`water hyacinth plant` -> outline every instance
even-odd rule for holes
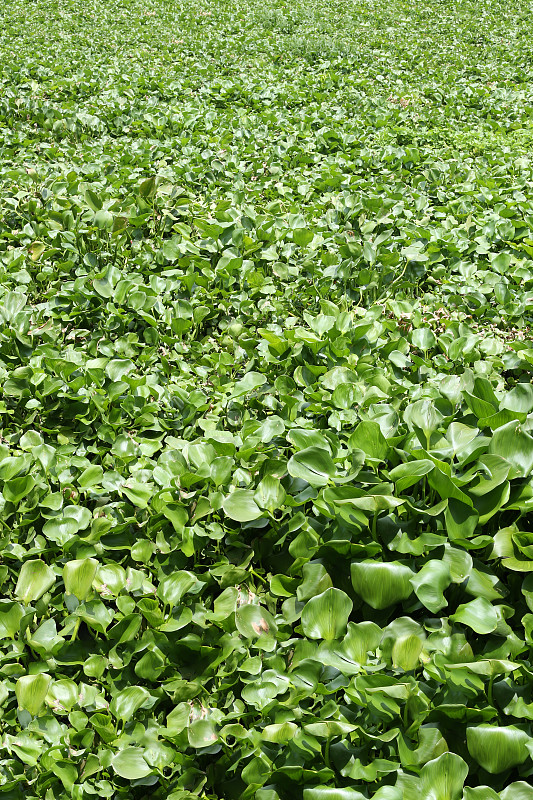
[[[493,0],[422,0],[418,3],[239,0],[170,3],[163,0],[14,0],[2,7],[0,33],[0,579],[0,795],[3,800],[193,800],[530,800],[533,796],[533,348],[531,338],[533,283],[532,48],[528,10]]]

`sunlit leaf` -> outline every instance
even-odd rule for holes
[[[85,600],[91,590],[93,581],[95,577],[98,563],[95,559],[89,558],[71,561],[66,563],[63,569],[63,579],[66,592],[75,596],[81,603]]]
[[[15,594],[23,603],[28,604],[37,600],[52,587],[56,580],[54,571],[44,562],[40,560],[25,561],[21,568],[15,589]]]
[[[50,675],[43,673],[21,676],[17,681],[15,687],[15,691],[19,707],[27,711],[33,716],[37,716],[44,706],[44,702],[50,685],[51,679]]]
[[[374,609],[383,609],[407,599],[413,590],[410,580],[413,576],[412,569],[398,562],[378,562],[365,561],[351,563],[351,575],[353,587],[358,595]]]
[[[302,612],[302,626],[305,635],[313,639],[323,639],[330,640],[338,638],[345,633],[348,620],[353,604],[349,597],[341,590],[331,587],[307,602]]]
[[[112,760],[112,766],[114,770],[119,776],[128,780],[137,780],[145,777],[151,774],[152,770],[145,760],[142,749],[137,747],[126,747],[115,754]]]
[[[531,742],[531,737],[524,731],[512,725],[499,727],[482,724],[477,726],[467,728],[467,743],[469,753],[481,767],[491,774],[501,773],[510,768],[523,763],[528,757],[529,753],[527,745]]]

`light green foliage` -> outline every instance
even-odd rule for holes
[[[0,723],[1,732],[0,797],[9,800],[443,800],[520,800],[533,797],[533,412],[531,314],[533,299],[533,52],[530,7],[496,0],[352,0],[223,0],[9,0],[0,9]]]

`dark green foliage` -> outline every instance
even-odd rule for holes
[[[531,800],[533,767],[533,409],[531,319],[533,291],[532,39],[529,13],[496,0],[395,2],[170,2],[162,0],[14,0],[0,9],[0,198],[0,724],[1,728],[0,795],[5,800],[121,799],[186,800]]]

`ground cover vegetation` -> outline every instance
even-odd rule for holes
[[[533,278],[532,47],[529,4],[462,0],[247,1],[93,0],[14,0],[0,9],[0,420],[0,637],[0,796],[6,800],[119,798],[259,800],[531,800],[533,767],[533,407],[531,321]]]

